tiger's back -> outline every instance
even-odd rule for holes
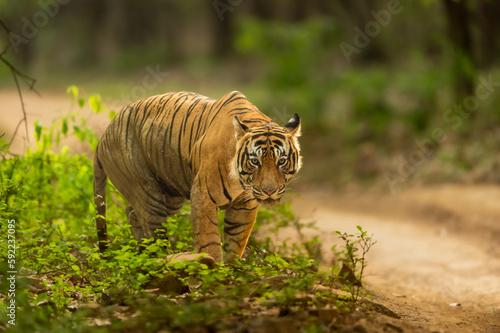
[[[213,208],[237,206],[248,191],[238,178],[229,176],[235,171],[231,170],[237,147],[234,119],[236,115],[243,126],[258,126],[262,124],[273,124],[270,118],[262,113],[239,92],[232,92],[217,100],[185,91],[155,96],[138,101],[124,108],[111,123],[98,144],[95,157],[95,183],[96,203],[99,215],[105,216],[105,198],[106,176],[130,203],[127,213],[134,237],[138,239],[155,237],[154,230],[161,228],[165,218],[178,212],[186,200],[192,199],[193,225],[195,232],[195,250],[206,250],[220,260],[222,255],[216,248],[221,246],[215,235],[196,236],[196,232],[204,235],[208,224],[215,225],[217,220],[212,213]],[[98,217],[97,224],[100,249],[105,250],[107,237],[105,219]],[[195,224],[195,220],[207,220],[204,215],[209,216],[207,223]]]

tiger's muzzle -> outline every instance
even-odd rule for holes
[[[284,186],[280,189],[273,187],[259,188],[253,187],[252,190],[254,196],[259,203],[267,205],[275,205],[279,203],[281,198],[285,192],[285,190]]]

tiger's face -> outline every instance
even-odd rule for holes
[[[271,205],[278,203],[285,192],[285,185],[290,181],[301,166],[300,149],[297,138],[300,134],[300,119],[296,113],[284,127],[269,123],[249,128],[236,117],[234,119],[234,125],[236,133],[237,145],[236,155],[233,161],[232,176],[238,177],[243,188],[250,189],[255,198],[260,203]]]

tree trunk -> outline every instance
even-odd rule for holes
[[[477,19],[479,31],[479,41],[480,55],[479,64],[483,69],[487,69],[493,66],[499,51],[498,42],[498,38],[500,31],[500,21],[497,19],[500,12],[500,2],[487,0],[483,0],[478,3],[478,10]]]
[[[475,64],[473,55],[473,51],[471,31],[471,14],[468,9],[466,0],[443,0],[449,27],[449,35],[452,47],[453,57],[454,83],[455,97],[460,100],[466,96],[473,95],[474,89],[474,80]]]

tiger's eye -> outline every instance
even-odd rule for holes
[[[259,165],[259,159],[254,157],[255,158],[250,158],[250,164],[256,167]]]
[[[283,166],[287,164],[287,160],[286,157],[282,157],[278,160],[277,165],[279,166]]]

